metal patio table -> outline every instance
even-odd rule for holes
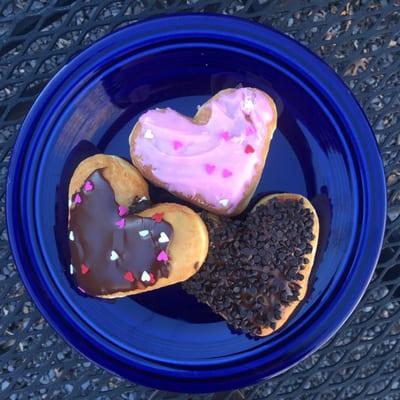
[[[186,400],[207,399],[212,400],[267,399],[304,400],[355,399],[400,400],[400,111],[400,1],[377,0],[373,1],[289,1],[253,0],[249,1],[177,0],[149,1],[102,0],[0,0],[0,300],[0,399],[151,399]],[[388,191],[388,205],[386,234],[379,264],[367,292],[353,315],[335,336],[321,349],[289,371],[268,381],[230,393],[191,395],[166,393],[130,383],[95,366],[67,345],[42,318],[21,283],[10,253],[5,225],[5,190],[8,165],[19,127],[33,102],[44,86],[65,63],[96,40],[120,27],[151,16],[179,12],[208,12],[229,14],[244,17],[275,28],[293,37],[324,59],[344,80],[363,107],[374,129],[384,162]]]

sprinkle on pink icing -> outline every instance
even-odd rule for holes
[[[221,133],[220,136],[220,137],[226,141],[228,141],[230,139],[230,135],[229,132],[225,131]]]
[[[168,261],[168,257],[167,253],[163,250],[158,254],[157,259],[159,261],[164,261],[164,262]]]
[[[229,170],[227,169],[223,169],[222,174],[222,175],[224,178],[228,178],[228,177],[232,176],[233,173]]]
[[[251,126],[249,126],[247,127],[245,132],[246,136],[250,136],[256,133],[256,130]]]
[[[116,225],[121,229],[123,229],[125,226],[125,219],[123,218],[119,220],[114,224]]]
[[[91,181],[86,181],[86,183],[85,183],[83,188],[85,191],[89,191],[88,192],[93,190],[93,185]]]
[[[82,199],[79,193],[78,192],[75,196],[74,200],[75,204],[80,204],[82,201]]]
[[[245,153],[247,154],[254,153],[255,149],[250,145],[246,145],[245,149]]]
[[[218,209],[224,209],[226,214],[231,213],[242,200],[260,165],[265,160],[262,150],[271,138],[271,133],[266,134],[266,129],[271,123],[272,109],[264,94],[256,89],[248,88],[240,88],[211,100],[206,106],[210,112],[209,121],[205,124],[196,124],[186,117],[169,108],[161,110],[150,110],[143,114],[139,120],[143,134],[135,136],[134,149],[136,159],[140,161],[141,168],[150,167],[155,178],[165,184],[169,191],[180,193],[188,197],[199,195],[210,205]],[[251,98],[254,106],[247,116],[242,110],[245,98]],[[144,140],[143,133],[150,128],[154,135],[152,140]],[[223,175],[224,168],[232,173],[227,184]],[[215,165],[214,173],[209,174],[206,164]],[[176,141],[184,145],[177,150],[172,144]],[[249,144],[255,151],[246,154],[245,149]],[[229,141],[221,135],[225,132],[229,133]]]
[[[216,166],[212,164],[205,164],[205,169],[208,175],[209,174],[211,175],[214,171],[216,167]]]
[[[127,208],[121,205],[119,205],[118,208],[118,215],[122,217],[127,214],[128,210]]]
[[[173,141],[173,146],[174,150],[177,150],[181,148],[182,146],[183,148],[183,143],[179,141],[175,141],[177,140]]]

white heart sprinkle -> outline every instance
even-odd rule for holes
[[[146,198],[148,197],[144,196],[140,198],[139,201],[140,202],[145,201],[148,199]]]
[[[145,237],[149,235],[149,230],[141,230],[143,231],[139,231],[139,235],[142,237]]]
[[[153,139],[154,137],[154,135],[152,131],[150,130],[152,129],[147,129],[144,134],[144,138],[149,139]]]
[[[70,241],[74,241],[75,239],[73,231],[70,231],[69,235],[69,239]]]
[[[169,237],[163,232],[161,232],[159,239],[158,238],[159,243],[165,243],[169,242]]]
[[[73,275],[74,273],[74,268],[72,264],[70,264],[70,274]]]
[[[219,205],[220,204],[224,207],[225,207],[229,204],[229,200],[227,199],[222,199],[219,201]]]
[[[151,278],[147,271],[145,271],[142,273],[141,280],[144,282],[148,282],[152,279]]]
[[[118,254],[116,251],[112,250],[111,252],[110,259],[111,261],[115,261],[115,260],[119,259],[119,255]]]
[[[254,107],[254,103],[252,99],[247,97],[244,101],[242,105],[242,111],[247,115],[249,115],[253,109]]]

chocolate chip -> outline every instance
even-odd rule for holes
[[[243,219],[232,220],[225,217],[216,218],[205,212],[200,213],[209,230],[210,242],[209,254],[205,263],[197,274],[183,284],[183,288],[190,294],[195,295],[199,301],[206,302],[214,312],[223,314],[233,328],[254,335],[260,334],[262,327],[276,328],[278,322],[282,317],[284,308],[298,300],[301,286],[298,284],[305,279],[301,272],[308,260],[305,256],[312,251],[311,243],[313,222],[311,211],[303,208],[303,201],[287,200],[283,201],[275,199],[260,207]]]

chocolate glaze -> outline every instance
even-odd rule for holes
[[[160,277],[169,277],[169,265],[167,261],[157,261],[157,257],[163,249],[166,253],[173,236],[173,230],[171,225],[165,221],[157,222],[150,218],[143,218],[129,213],[122,217],[118,214],[118,205],[115,200],[113,191],[110,185],[103,177],[100,170],[96,170],[86,181],[92,183],[92,190],[85,190],[83,185],[79,193],[81,203],[76,203],[74,194],[70,211],[69,231],[71,256],[74,275],[78,286],[86,293],[94,296],[112,294],[118,292],[130,291],[138,288],[142,289],[154,284]],[[163,231],[170,241],[160,244],[158,240]],[[125,227],[121,228],[115,224],[123,218],[125,222]],[[115,260],[110,259],[113,250],[119,258]],[[143,237],[138,232],[149,230],[147,236]],[[142,277],[143,272],[147,272],[143,282]],[[87,266],[88,272],[83,273]],[[134,276],[133,283],[130,273]],[[146,280],[150,275],[151,281]]]

